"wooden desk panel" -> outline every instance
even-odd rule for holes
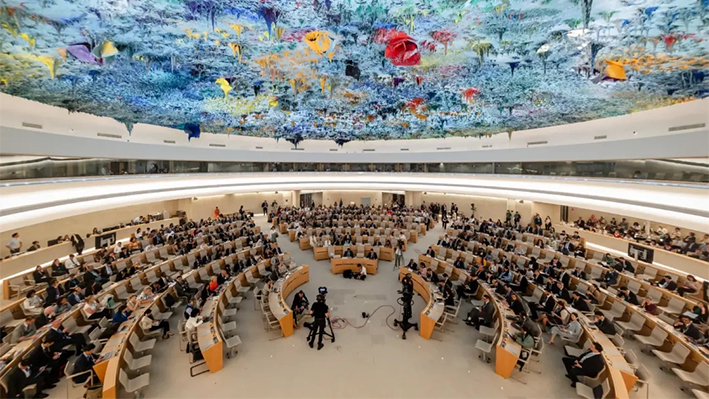
[[[379,247],[379,260],[389,261],[393,261],[394,259],[394,248]]]
[[[286,302],[289,295],[298,287],[309,281],[309,265],[302,265],[297,269],[284,281],[280,280],[276,283],[276,288],[280,291],[269,293],[269,307],[274,316],[279,320],[283,336],[286,337],[293,335],[293,312]]]
[[[330,258],[329,253],[329,247],[313,247],[314,257],[316,261],[322,260],[326,260]]]
[[[365,258],[342,258],[338,259],[331,259],[331,269],[333,274],[340,274],[347,270],[351,270],[354,272],[358,272],[359,268],[356,265],[361,264],[366,268],[368,276],[370,274],[374,275],[377,273],[378,265],[378,260],[372,260]]]
[[[306,236],[299,239],[299,246],[300,250],[308,250],[312,249],[312,246],[310,245],[310,241],[309,237]]]

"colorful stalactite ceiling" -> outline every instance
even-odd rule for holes
[[[351,140],[394,139],[487,135],[609,117],[705,97],[709,92],[709,0],[186,0],[0,0],[0,89],[7,93],[80,112],[115,118],[130,128],[137,122],[185,129],[192,138],[204,132],[270,137],[296,142],[302,139],[332,139],[341,144]]]

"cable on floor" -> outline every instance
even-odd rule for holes
[[[388,327],[396,332],[399,329],[394,327],[389,323],[389,318],[396,313],[396,309],[391,305],[381,305],[374,310],[368,317],[366,317],[364,322],[361,326],[357,326],[351,323],[345,318],[335,317],[331,318],[331,325],[333,329],[344,329],[349,325],[356,329],[360,329],[367,325],[370,318],[379,310],[383,308],[390,308],[391,312],[387,316],[385,320]]]

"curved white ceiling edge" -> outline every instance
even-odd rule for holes
[[[443,139],[354,141],[340,147],[330,140],[305,140],[299,146],[300,151],[292,151],[292,145],[286,141],[265,138],[203,133],[201,138],[188,141],[185,133],[179,130],[137,123],[130,135],[124,125],[110,118],[77,113],[0,93],[0,150],[4,154],[178,160],[283,162],[472,162],[541,162],[545,161],[704,157],[709,155],[709,98],[626,115],[567,125],[513,132],[511,136],[499,133],[487,138],[450,137]]]
[[[383,174],[291,174],[275,177],[271,174],[253,174],[237,177],[233,175],[207,178],[193,177],[146,179],[107,180],[95,182],[50,184],[4,188],[0,192],[4,200],[0,206],[5,212],[13,212],[13,208],[30,206],[34,209],[19,211],[0,217],[0,227],[5,231],[61,218],[144,203],[195,197],[263,191],[321,190],[423,191],[502,198],[518,199],[584,208],[660,222],[700,231],[708,231],[709,219],[705,211],[699,216],[694,210],[707,210],[707,191],[703,189],[655,185],[584,181],[565,181],[548,179],[491,177],[452,178],[447,175],[427,175],[402,176]],[[107,196],[100,199],[90,199],[96,196]]]

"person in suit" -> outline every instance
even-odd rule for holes
[[[178,276],[176,279],[175,289],[177,293],[180,297],[184,296],[191,297],[196,294],[198,290],[191,288],[187,282],[181,277],[183,276]]]
[[[483,305],[479,307],[473,308],[469,313],[465,322],[467,324],[476,328],[478,331],[481,325],[490,326],[492,322],[494,315],[494,305],[490,301],[491,299],[486,293],[483,297]]]
[[[56,277],[65,275],[69,274],[68,270],[66,268],[63,263],[60,262],[59,259],[55,259],[52,264],[51,266],[52,270],[52,276]]]
[[[39,346],[32,350],[28,355],[32,368],[37,370],[45,367],[46,381],[53,384],[58,382],[63,368],[67,361],[68,357],[65,353],[59,352],[55,352],[52,348],[54,344],[49,337],[45,337]]]
[[[477,291],[479,287],[478,278],[476,275],[474,275],[464,283],[456,287],[457,293],[459,298],[461,298],[465,295],[474,295]]]
[[[605,275],[601,278],[596,280],[601,282],[601,287],[605,288],[617,285],[618,283],[619,274],[617,270],[613,269],[612,269],[605,273]]]
[[[538,303],[534,306],[530,306],[531,317],[535,320],[539,320],[539,313],[551,313],[556,305],[556,301],[551,293],[548,289],[545,289],[543,294]]]
[[[578,278],[582,280],[586,280],[586,276],[587,278],[585,271],[580,267],[578,265],[572,273],[571,272],[572,276],[573,276]]]
[[[69,295],[68,296],[67,298],[70,304],[73,306],[79,303],[84,300],[84,296],[82,293],[82,288],[78,286],[77,286],[73,288],[73,293]]]
[[[368,254],[367,255],[367,259],[374,260],[378,259],[378,258],[377,254],[373,251],[373,248],[370,248],[370,250]]]
[[[557,294],[557,297],[567,302],[571,302],[572,298],[571,295],[568,290],[560,280],[558,283],[557,281],[557,287],[559,291]]]
[[[581,312],[589,312],[590,308],[588,303],[586,299],[581,296],[579,292],[574,292],[573,291],[572,296],[571,306],[575,309]]]
[[[672,280],[671,276],[667,275],[665,275],[661,281],[657,284],[658,287],[666,289],[669,291],[675,291],[677,288],[677,284],[673,281]]]
[[[688,337],[696,341],[702,338],[702,334],[700,330],[694,325],[691,318],[686,315],[682,315],[678,321],[673,325],[676,329],[684,334]]]
[[[84,349],[80,355],[75,360],[73,373],[76,374],[85,373],[74,377],[71,379],[76,383],[87,383],[90,375],[92,375],[91,385],[95,385],[101,383],[98,377],[95,373],[93,374],[84,372],[92,370],[98,357],[94,352],[95,348],[94,344],[90,342]]]
[[[220,274],[217,277],[217,281],[219,285],[221,285],[225,283],[230,277],[226,270],[222,269]]]
[[[42,268],[42,267],[38,265],[32,275],[35,282],[35,284],[44,283],[48,283],[51,277],[48,275],[47,271]]]
[[[509,304],[509,308],[513,311],[515,315],[519,316],[526,313],[523,305],[516,292],[511,292],[510,294],[510,298],[508,302]]]
[[[616,329],[614,325],[611,321],[607,319],[603,313],[598,310],[595,314],[595,324],[597,328],[605,334],[610,335],[616,335]]]
[[[55,310],[53,306],[47,306],[40,315],[36,316],[35,321],[35,327],[38,329],[51,322],[56,317]]]
[[[629,290],[628,287],[624,286],[619,288],[619,292],[616,296],[621,299],[634,305],[638,306],[641,304],[640,303],[636,294]]]
[[[429,246],[427,250],[425,255],[435,258],[436,255],[434,250],[433,250],[431,246]]]
[[[83,347],[86,343],[85,337],[81,334],[74,334],[70,332],[66,332],[65,328],[62,325],[62,320],[56,319],[52,322],[50,330],[47,333],[46,338],[51,340],[54,344],[52,348],[56,352],[61,352],[63,347],[70,345],[74,345],[76,350],[74,353],[80,353]]]
[[[42,393],[42,390],[54,388],[55,384],[47,384],[45,380],[45,376],[42,371],[35,370],[31,367],[31,363],[29,359],[22,359],[19,364],[18,367],[11,372],[11,376],[8,380],[8,398],[24,398],[23,389],[31,385],[36,384],[37,386],[34,398],[45,398],[49,395]]]
[[[604,363],[602,355],[603,349],[602,345],[595,341],[591,346],[589,351],[585,352],[578,357],[563,357],[562,360],[567,371],[566,377],[572,381],[571,387],[575,387],[580,376],[596,377],[603,369]]]
[[[49,285],[46,290],[46,296],[44,304],[45,307],[58,302],[59,298],[63,297],[65,293],[64,288],[60,285],[58,280],[52,279]]]
[[[37,330],[35,326],[35,316],[27,316],[22,324],[21,324],[14,329],[10,338],[10,344],[16,344],[30,338],[36,334]]]
[[[351,248],[348,247],[345,251],[343,255],[343,258],[353,258],[354,256],[353,252],[352,252]]]

